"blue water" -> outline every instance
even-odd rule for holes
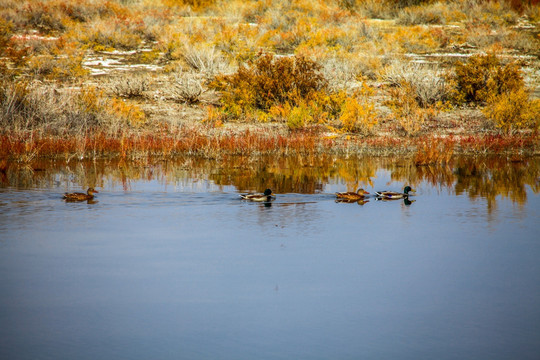
[[[6,183],[0,190],[0,359],[458,359],[539,359],[540,345],[540,197],[529,184],[522,185],[526,200],[517,201],[504,192],[491,198],[456,191],[455,186],[419,179],[410,182],[416,189],[415,202],[406,206],[402,200],[385,202],[372,199],[364,205],[335,203],[333,193],[354,186],[338,175],[315,177],[311,193],[287,192],[275,187],[277,198],[271,205],[241,201],[238,194],[249,189],[214,180],[216,172],[186,173],[181,170],[121,181],[107,173],[91,178],[99,192],[95,203],[66,203],[60,199],[64,191],[85,189],[89,180],[57,170],[48,181],[23,186]],[[407,181],[395,180],[395,171],[382,166],[360,184],[368,191],[403,188]]]

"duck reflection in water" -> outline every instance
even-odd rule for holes
[[[363,205],[370,201],[366,199],[353,200],[347,199],[338,198],[334,201],[337,203],[355,203],[359,205]]]
[[[403,201],[404,205],[408,206],[412,204],[412,203],[416,201],[417,200],[411,200],[407,197],[403,199]]]

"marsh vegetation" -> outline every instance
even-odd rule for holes
[[[487,154],[504,153],[516,157],[538,154],[540,67],[540,12],[538,1],[436,0],[228,1],[211,0],[113,1],[48,0],[32,1],[0,0],[0,157],[27,162],[36,157],[89,158],[118,156],[131,158],[195,154],[213,158],[228,154],[254,155],[279,153],[406,154],[423,163],[444,162],[449,153]]]

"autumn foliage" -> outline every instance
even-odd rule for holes
[[[321,66],[305,57],[275,57],[270,54],[263,54],[255,60],[248,62],[246,66],[241,66],[236,73],[229,75],[218,75],[212,84],[213,88],[222,92],[222,102],[224,106],[224,112],[234,118],[256,110],[268,111],[274,106],[278,106],[286,104],[293,107],[305,102],[312,100],[317,92],[327,90],[327,82],[319,71]]]

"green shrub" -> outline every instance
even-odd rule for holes
[[[515,63],[510,63],[503,66],[498,58],[492,54],[486,55],[477,55],[473,56],[465,63],[459,62],[456,66],[455,73],[453,81],[455,86],[454,91],[454,100],[458,103],[484,103],[492,97],[524,88],[524,84],[519,66]]]

